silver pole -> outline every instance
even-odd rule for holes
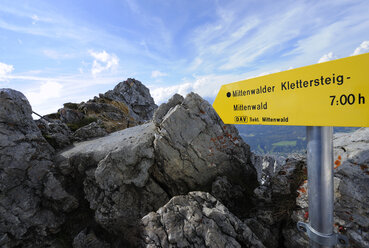
[[[314,126],[312,127],[307,127],[307,155],[308,177],[308,191],[309,215],[310,225],[312,229],[323,235],[333,235],[333,214],[334,204],[333,171],[333,127],[320,127]],[[333,246],[329,246],[321,245],[310,239],[310,247],[335,247]]]

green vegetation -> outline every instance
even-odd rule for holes
[[[252,152],[263,155],[266,154],[282,155],[286,155],[292,153],[306,153],[306,127],[300,126],[277,126],[255,125],[235,125],[238,129],[241,136],[246,143],[250,145]],[[351,132],[357,130],[357,128],[347,127],[337,127],[339,128],[334,128],[334,132]]]
[[[293,141],[282,141],[275,143],[271,144],[274,146],[296,146],[297,141],[295,140]]]

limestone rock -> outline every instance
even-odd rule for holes
[[[43,119],[40,119],[35,121],[43,136],[52,147],[57,150],[62,149],[70,145],[73,141],[72,133],[66,124],[59,120],[50,120],[49,122]]]
[[[114,89],[107,92],[104,95],[105,98],[124,103],[129,107],[130,114],[136,121],[140,122],[144,122],[152,119],[154,112],[157,107],[153,99],[150,94],[149,89],[143,85],[140,81],[134,79],[128,78],[127,80],[119,83]]]
[[[166,193],[155,181],[150,174],[149,170],[155,162],[153,144],[155,128],[154,123],[148,123],[143,125],[116,132],[104,137],[97,139],[80,143],[76,143],[74,148],[61,153],[58,158],[60,168],[65,175],[70,175],[76,169],[85,175],[84,184],[84,188],[87,200],[90,202],[90,207],[95,210],[95,218],[98,223],[108,230],[117,233],[121,233],[135,227],[135,223],[145,214],[158,208],[168,201],[169,199]]]
[[[208,193],[202,192],[191,192],[187,195],[177,196],[172,198],[165,206],[161,207],[158,211],[150,213],[142,218],[141,225],[142,229],[140,247],[264,247],[264,245],[260,242],[247,225],[242,222],[236,217],[223,205]]]
[[[101,138],[74,144],[73,148],[59,153],[56,159],[58,167],[67,178],[72,177],[77,170],[82,176],[84,191],[91,208],[95,211],[95,218],[98,223],[111,232],[121,236],[123,232],[127,239],[134,234],[137,228],[136,224],[144,215],[161,207],[173,196],[179,194],[185,194],[193,190],[203,190],[219,192],[220,200],[233,207],[246,208],[251,206],[250,196],[257,182],[255,169],[251,165],[249,147],[243,142],[235,128],[231,125],[224,125],[209,103],[205,101],[195,94],[189,94],[186,98],[167,109],[167,113],[158,115],[157,124],[152,122],[113,133]],[[218,179],[222,181],[220,189],[216,187]],[[237,194],[229,194],[229,190],[237,189]]]
[[[104,136],[108,134],[103,127],[103,122],[99,120],[97,122],[93,122],[76,130],[73,135],[75,140],[81,141],[86,140],[93,138],[100,137]]]
[[[242,190],[242,198],[239,205],[242,205],[242,199],[246,200],[251,194],[257,183],[255,170],[251,163],[250,158],[251,154],[249,146],[244,143],[237,130],[233,125],[225,125],[210,104],[195,93],[189,93],[184,100],[180,103],[180,97],[174,96],[164,108],[169,110],[165,115],[162,113],[156,115],[157,134],[154,141],[154,145],[156,156],[156,165],[153,169],[153,175],[161,185],[166,185],[168,192],[172,195],[185,194],[190,191],[199,190],[210,192],[213,183],[218,176],[225,176],[234,185],[239,185]],[[158,111],[162,111],[161,106]]]
[[[32,111],[28,101],[22,93],[9,89],[0,89],[0,237],[2,246],[8,247],[12,247],[20,244],[24,247],[34,247],[44,243],[51,236],[57,232],[64,220],[64,211],[68,211],[76,207],[76,203],[63,208],[59,208],[60,212],[56,213],[52,207],[46,207],[42,204],[46,202],[55,203],[58,208],[56,201],[75,201],[72,196],[68,195],[51,173],[53,169],[52,157],[53,149],[46,141],[31,116]]]

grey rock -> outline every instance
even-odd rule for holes
[[[81,141],[86,140],[93,138],[100,137],[104,136],[108,134],[104,128],[103,127],[103,122],[99,120],[97,122],[93,122],[76,130],[73,135],[75,140]]]
[[[100,240],[92,230],[89,231],[86,229],[82,231],[74,238],[73,243],[73,248],[110,248],[111,246],[110,244],[104,241]]]
[[[74,148],[63,152],[58,157],[59,165],[62,171],[66,175],[72,174],[75,169],[85,174],[84,187],[86,198],[90,203],[90,207],[95,210],[95,217],[96,221],[109,231],[116,233],[123,233],[131,228],[135,229],[135,224],[145,214],[158,208],[170,199],[164,190],[159,186],[151,176],[149,171],[155,162],[153,144],[155,128],[154,123],[148,123],[143,125],[116,132],[102,138],[84,142],[76,143]]]
[[[114,89],[107,92],[103,95],[106,98],[120,102],[124,103],[129,107],[130,111],[130,115],[136,120],[140,122],[144,122],[152,119],[154,112],[157,107],[153,99],[150,94],[149,89],[143,85],[140,81],[134,79],[128,78],[127,80],[119,83]]]
[[[59,120],[50,120],[49,122],[43,119],[40,119],[35,121],[43,136],[47,141],[54,149],[59,150],[64,148],[70,145],[73,141],[72,133],[66,124]]]
[[[184,100],[184,99],[181,95],[177,94],[175,94],[169,99],[167,103],[162,103],[159,107],[154,113],[153,120],[156,125],[159,125],[161,122],[164,116],[169,112],[171,108],[175,107],[177,105],[181,104]]]
[[[142,218],[141,224],[142,232],[138,243],[140,247],[265,247],[257,238],[246,224],[241,221],[235,216],[223,205],[208,193],[202,192],[191,192],[187,195],[177,196],[172,198],[165,206],[161,207],[158,211],[150,213]]]
[[[211,191],[212,184],[218,176],[225,176],[234,185],[238,185],[243,189],[244,199],[252,192],[257,183],[256,178],[256,172],[250,161],[251,152],[248,145],[244,143],[237,130],[233,125],[225,125],[210,104],[195,93],[191,93],[186,96],[182,103],[172,106],[162,118],[157,118],[158,131],[154,141],[157,165],[153,169],[153,174],[161,184],[168,186],[168,191],[172,195],[184,194],[190,191],[196,190]]]
[[[75,123],[79,122],[84,118],[84,114],[76,109],[62,108],[58,110],[58,114],[60,115],[60,119],[62,122],[70,124],[71,123]]]
[[[235,128],[231,125],[224,125],[209,103],[205,101],[195,94],[189,94],[182,102],[168,109],[168,112],[156,120],[162,120],[155,124],[152,122],[113,133],[101,138],[74,144],[74,147],[58,154],[56,161],[60,170],[65,176],[70,177],[77,171],[84,175],[84,191],[91,208],[95,211],[95,218],[98,223],[111,232],[117,235],[124,233],[127,239],[134,234],[137,228],[136,224],[144,215],[161,207],[173,196],[179,194],[185,194],[192,190],[206,190],[210,192],[212,188],[221,195],[225,196],[227,190],[237,189],[237,193],[228,195],[221,200],[233,207],[250,206],[250,196],[257,182],[255,169],[251,165],[249,147],[243,142]]]
[[[54,177],[50,174],[53,169],[52,156],[54,150],[46,141],[31,116],[32,111],[28,101],[22,93],[9,89],[0,89],[0,235],[2,244],[6,242],[5,247],[12,247],[20,244],[24,247],[28,247],[35,246],[50,236],[58,231],[64,220],[64,215],[62,211],[56,215],[52,208],[44,207],[43,203],[51,199],[56,200],[74,199],[61,188],[61,186]],[[73,207],[67,207],[64,211],[69,211]]]

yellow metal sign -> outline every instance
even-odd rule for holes
[[[246,80],[233,83],[222,86],[214,102],[213,106],[225,124],[274,125],[332,126],[344,126],[369,127],[369,53],[308,66]]]

